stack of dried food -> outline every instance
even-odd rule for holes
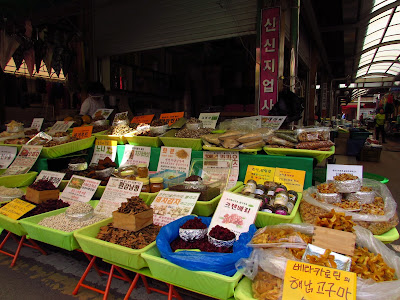
[[[195,175],[190,175],[192,176],[187,177],[184,182],[176,185],[169,186],[169,190],[173,191],[188,192],[196,192],[200,193],[198,200],[201,201],[209,201],[216,197],[220,194],[220,187],[221,183],[219,182],[208,184],[203,183],[203,179],[199,176]]]
[[[30,129],[26,130],[25,132],[25,136],[31,138],[37,134],[38,133],[40,132],[37,129],[33,128]]]
[[[4,144],[22,145],[26,144],[30,139],[31,138],[25,137],[23,137],[25,138],[20,138],[8,139],[4,140]]]
[[[205,144],[206,145],[211,145],[229,149],[255,149],[263,147],[265,145],[265,141],[273,132],[273,130],[265,128],[261,128],[247,133],[243,131],[237,130],[231,130],[226,132],[222,134],[207,134],[200,136]]]

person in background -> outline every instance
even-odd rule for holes
[[[102,108],[106,108],[103,98],[105,93],[105,89],[103,85],[99,82],[91,82],[90,84],[89,82],[87,93],[88,91],[88,96],[83,102],[81,106],[80,113],[80,115],[87,115],[92,116],[96,111],[97,110]]]
[[[375,118],[375,128],[376,140],[380,141],[379,140],[380,131],[382,134],[382,143],[386,143],[385,140],[385,131],[384,127],[386,118],[383,107],[381,108]]]

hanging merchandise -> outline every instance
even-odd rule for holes
[[[22,42],[18,48],[17,48],[12,56],[13,58],[17,72],[22,64],[24,57],[24,51],[23,44]]]
[[[61,70],[63,66],[63,55],[64,49],[61,47],[55,47],[54,50],[51,65],[58,77],[59,77]]]
[[[46,66],[49,76],[51,76],[52,63],[53,53],[53,46],[49,45],[48,45],[44,59],[44,62]]]
[[[43,40],[40,36],[41,34],[42,36],[42,32],[39,34],[37,31],[37,38],[33,41],[34,45],[35,61],[36,68],[36,72],[39,73],[39,72],[41,65],[42,60],[44,60],[46,53],[46,46]]]
[[[34,71],[35,61],[35,55],[34,48],[32,47],[24,52],[24,59],[29,73],[32,77]]]
[[[3,71],[5,67],[10,60],[16,50],[20,45],[20,44],[16,39],[14,36],[8,36],[5,31],[6,30],[0,30],[0,65]]]
[[[72,63],[74,54],[70,48],[66,47],[63,52],[62,55],[62,67],[64,76],[67,76],[68,72],[69,73]]]

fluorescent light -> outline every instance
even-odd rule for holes
[[[320,89],[320,85],[316,85],[316,88],[317,90]]]

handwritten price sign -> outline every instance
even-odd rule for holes
[[[12,219],[16,220],[37,206],[32,204],[31,204],[20,199],[17,198],[0,208],[0,214],[2,214]]]
[[[281,168],[276,168],[275,176],[274,177],[274,181],[280,183],[284,184],[288,189],[289,190],[293,190],[297,192],[302,192],[303,190],[304,181],[306,172],[302,170],[285,169]]]
[[[252,165],[248,165],[244,182],[247,183],[248,180],[253,180],[257,182],[257,184],[264,184],[265,181],[273,181],[274,179],[275,172],[275,168],[258,166]]]
[[[139,124],[141,123],[150,124],[154,117],[154,114],[150,115],[145,115],[132,117],[134,118],[131,121],[131,123],[135,123]]]
[[[73,128],[72,136],[77,138],[79,139],[83,139],[88,138],[91,136],[93,128],[93,126],[80,126],[82,127],[77,127]]]
[[[176,122],[178,120],[183,117],[184,117],[184,112],[175,112],[173,113],[165,113],[160,115],[160,120],[164,120],[167,121],[169,126],[170,126]]]

